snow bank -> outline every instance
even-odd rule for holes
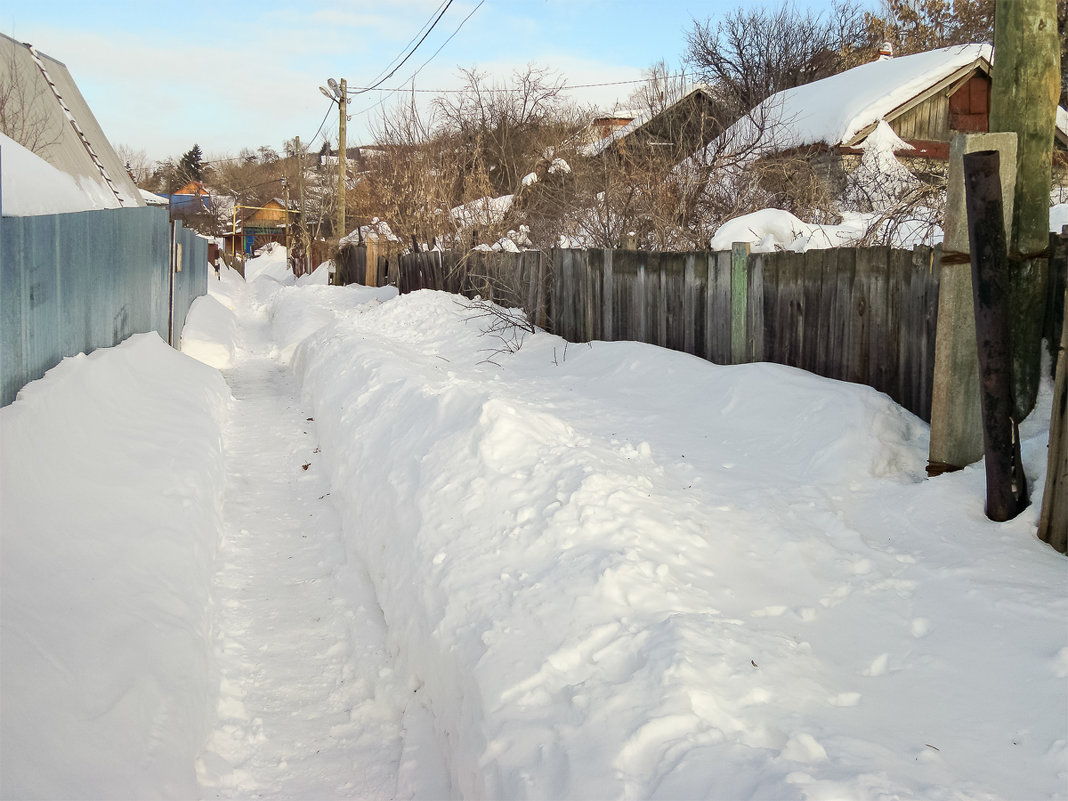
[[[331,273],[333,268],[333,262],[328,260],[318,265],[312,272],[298,277],[295,282],[297,286],[318,285],[329,285]]]
[[[218,533],[222,467],[219,425],[229,394],[219,373],[171,349],[154,334],[136,335],[117,347],[67,359],[19,393],[17,401],[0,411],[2,505],[0,509],[2,598],[0,793],[4,798],[194,798],[198,793],[193,762],[211,725],[216,688],[211,676],[211,639],[207,624],[212,559]]]
[[[340,244],[356,244],[361,241],[365,242],[377,240],[383,240],[399,244],[400,240],[392,231],[387,222],[375,216],[369,225],[360,226],[342,238]]]
[[[806,223],[789,212],[779,209],[764,209],[733,219],[723,224],[714,234],[710,244],[712,251],[729,251],[734,242],[749,242],[752,252],[769,252],[777,250],[803,251],[812,248],[846,247],[855,244],[864,235],[866,219],[863,215],[851,215],[844,225],[819,225]]]
[[[257,256],[247,261],[244,270],[245,280],[250,283],[264,276],[286,286],[295,283],[295,277],[288,263],[288,253],[285,247],[276,243],[270,243],[257,252]]]
[[[217,280],[209,284],[209,293],[195,299],[191,305],[181,334],[180,349],[189,356],[219,369],[224,369],[232,366],[239,344],[239,329],[236,311],[245,286],[244,279],[234,270],[222,265]]]
[[[2,195],[2,216],[33,216],[120,207],[114,193],[101,181],[97,182],[86,179],[83,183],[57,168],[0,132],[0,191]]]
[[[1012,524],[994,525],[983,517],[981,468],[925,482],[926,427],[875,391],[772,365],[720,366],[634,342],[569,345],[547,334],[489,337],[455,296],[420,291],[329,323],[295,349],[294,365],[315,415],[353,558],[366,563],[386,619],[396,667],[433,718],[457,797],[474,798],[877,798],[1009,798],[1050,796],[1064,788],[1067,640],[1064,560],[1034,537],[1038,501]],[[280,342],[296,341],[305,318],[333,301],[285,290],[276,294],[293,307],[273,317]],[[1025,462],[1036,487],[1044,471],[1045,442],[1040,431],[1025,443]]]
[[[449,212],[456,224],[462,227],[499,225],[511,208],[514,200],[514,195],[509,194],[498,197],[484,197],[453,208]]]

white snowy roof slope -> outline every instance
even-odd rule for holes
[[[114,195],[102,180],[95,180],[90,176],[76,177],[55,167],[0,132],[0,204],[3,216],[17,217],[68,213],[99,209],[116,208],[118,204]]]
[[[582,155],[590,157],[598,155],[605,151],[609,146],[633,133],[648,123],[655,117],[667,109],[655,110],[648,108],[627,114],[634,117],[629,123],[614,130],[606,136],[580,149]],[[692,87],[680,98],[669,106],[669,108],[685,101],[698,92],[710,92],[709,87],[705,84],[697,84]]]
[[[780,92],[768,98],[748,117],[742,119],[729,129],[727,136],[742,142],[750,141],[755,131],[754,120],[766,120],[763,150],[780,150],[822,142],[832,145],[855,144],[859,134],[925,91],[953,78],[979,61],[989,71],[993,50],[988,44],[969,44],[949,47],[917,54],[867,63],[825,79]]]
[[[23,113],[41,122],[41,142],[34,149],[38,156],[60,170],[74,177],[80,186],[87,188],[90,183],[101,183],[114,200],[111,206],[144,207],[146,203],[100,126],[65,65],[44,53],[30,50],[28,46],[0,33],[0,77],[9,74],[17,78],[24,88],[27,106]],[[52,83],[51,87],[42,72],[42,65]],[[41,64],[34,60],[35,53]]]

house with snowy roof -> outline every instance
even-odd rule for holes
[[[659,109],[650,108],[621,115],[601,115],[594,120],[591,131],[602,136],[580,150],[582,154],[589,157],[611,154],[639,158],[649,153],[667,154],[678,159],[708,144],[723,129],[717,118],[718,107],[713,98],[710,88],[704,85],[696,85],[681,97]]]
[[[144,207],[145,201],[100,126],[65,65],[28,44],[0,34],[0,76],[6,77],[10,87],[5,114],[11,138],[60,171],[72,177],[86,198],[86,208]]]
[[[894,142],[894,153],[914,172],[940,172],[949,154],[950,141],[957,132],[988,132],[993,49],[985,43],[953,46],[896,58],[887,55],[825,79],[782,91],[770,97],[729,128],[716,145],[751,149],[760,155],[802,151],[821,160],[830,177],[840,179],[858,162],[869,137],[883,126],[880,139]],[[1068,149],[1068,114],[1059,108],[1055,138],[1055,162],[1060,179],[1065,179],[1065,154]],[[884,130],[888,125],[893,137]]]

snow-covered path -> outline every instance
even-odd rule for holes
[[[926,480],[926,428],[880,393],[771,364],[722,366],[634,342],[571,346],[546,333],[528,335],[520,351],[485,359],[493,343],[467,305],[444,293],[329,286],[268,275],[245,282],[228,270],[190,312],[178,354],[153,333],[65,361],[0,411],[0,798],[577,799],[920,799],[966,801],[1064,798],[1068,768],[1068,563],[1036,538],[1038,500],[1013,522],[995,525],[983,515],[983,465]],[[1043,391],[1041,408],[1021,425],[1021,453],[1033,487],[1044,487],[1052,393]],[[283,251],[250,264],[286,267]]]
[[[402,747],[401,711],[382,692],[391,685],[382,616],[365,572],[348,559],[320,460],[315,421],[302,409],[291,373],[276,360],[266,319],[241,319],[243,347],[233,368],[223,371],[234,398],[230,420],[223,431],[227,473],[223,512],[224,526],[214,587],[216,654],[220,683],[217,726],[197,767],[204,797],[319,798],[394,799]]]

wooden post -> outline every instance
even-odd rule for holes
[[[1068,552],[1068,322],[1062,328],[1059,357],[1054,386],[1053,408],[1050,427],[1047,474],[1038,531],[1038,537],[1063,554]],[[1064,299],[1065,316],[1068,320],[1068,291]]]
[[[1011,133],[993,134],[956,134],[951,143],[948,173],[944,243],[941,257],[933,382],[931,394],[931,418],[928,474],[934,476],[979,461],[983,456],[983,446],[974,307],[965,202],[963,158],[966,153],[982,150],[998,150],[1001,155],[1001,180],[1005,237],[1009,236],[1013,204],[1013,188],[1015,184],[1016,136]]]
[[[295,271],[299,276],[299,272],[292,258],[290,215],[289,188],[285,175],[282,176],[283,199],[285,206],[284,218],[285,222],[284,234],[287,264],[291,270]]]
[[[731,256],[731,360],[733,364],[746,363],[746,325],[748,298],[747,277],[747,269],[750,246],[748,242],[732,243]]]
[[[607,247],[603,252],[603,284],[602,301],[603,305],[602,316],[602,336],[605,341],[613,341],[617,340],[614,316],[614,296],[613,249]]]
[[[343,77],[340,81],[340,90],[338,101],[340,115],[339,124],[339,145],[338,156],[339,164],[337,198],[337,221],[338,229],[337,236],[339,240],[347,235],[346,226],[346,153],[347,148],[346,139],[347,105],[347,80]]]
[[[1013,362],[1009,338],[1009,312],[1006,292],[1009,280],[1008,256],[1004,231],[998,151],[980,151],[963,156],[969,240],[970,244],[978,352],[987,488],[986,514],[992,520],[1000,522],[1014,518],[1028,503],[1026,479],[1020,457],[1018,425],[1013,416],[1012,381]]]
[[[1012,231],[1009,241],[1011,277],[1008,285],[1014,382],[1014,415],[1020,420],[1034,408],[1040,377],[1042,323],[1046,294],[1049,200],[1053,141],[1060,84],[1060,44],[1057,32],[1057,0],[997,0],[995,8],[995,65],[993,69],[990,114],[990,131],[1014,131],[1018,138],[1017,165]]]
[[[298,204],[298,233],[301,245],[302,256],[301,261],[301,274],[310,273],[313,268],[311,261],[311,249],[306,222],[305,209],[304,164],[304,152],[300,142],[299,135],[295,139],[295,148],[297,156]]]

